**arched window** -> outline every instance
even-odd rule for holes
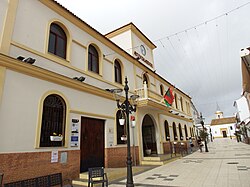
[[[149,85],[148,78],[145,72],[143,75],[143,85],[145,81],[147,85],[148,88]]]
[[[165,134],[166,140],[170,140],[169,126],[168,122],[167,121],[166,119],[164,123],[165,130]]]
[[[188,126],[184,125],[185,135],[186,139],[188,139],[188,134],[187,127]]]
[[[91,71],[99,74],[99,56],[98,52],[94,46],[93,45],[89,45],[88,52],[88,70],[90,70]]]
[[[180,139],[183,140],[182,128],[180,122],[178,126],[179,130]]]
[[[125,123],[124,125],[120,125],[119,119],[123,117],[125,120],[125,117],[122,111],[120,110],[118,110],[116,114],[116,122],[117,138],[117,144],[124,144],[127,142],[121,139],[121,137],[125,135],[126,135],[126,128],[125,130],[126,124],[125,126],[126,122]]]
[[[65,132],[66,112],[66,106],[65,102],[61,96],[54,94],[53,94],[46,97],[43,103],[42,126],[41,124],[40,148],[41,147],[56,147],[63,146],[64,144],[65,136]],[[51,141],[50,136],[54,135],[63,137],[62,141]]]
[[[183,112],[183,101],[182,97],[180,97],[181,109]]]
[[[117,60],[115,60],[114,64],[115,82],[122,84],[122,74],[120,62]]]
[[[66,51],[67,41],[67,37],[63,29],[58,25],[54,23],[53,22],[50,26],[49,42],[48,51],[49,52],[62,58],[66,59]]]
[[[177,98],[177,94],[174,94],[174,98],[175,104],[176,109],[178,109],[178,103]]]
[[[160,94],[163,95],[164,95],[164,88],[162,84],[160,86]]]
[[[176,125],[173,121],[173,128],[174,140],[178,140],[177,129],[176,130]]]

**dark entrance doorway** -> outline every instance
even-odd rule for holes
[[[93,167],[103,167],[104,165],[104,120],[82,117],[81,120],[81,132],[80,147],[81,151],[80,156],[80,172],[84,172],[88,170],[88,168]]]
[[[143,144],[143,148],[144,156],[149,156],[148,152],[147,154],[146,151],[147,150],[151,150],[151,154],[157,154],[156,140],[155,135],[155,130],[154,123],[150,116],[147,113],[144,118],[142,124],[142,130]]]
[[[226,131],[222,131],[223,137],[224,138],[228,137],[227,136],[227,132]]]

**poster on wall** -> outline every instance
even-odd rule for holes
[[[53,150],[51,153],[51,163],[54,163],[58,162],[58,151],[57,150]]]
[[[71,144],[70,142],[71,147],[78,147],[79,143],[79,120],[77,119],[72,119],[71,134]]]

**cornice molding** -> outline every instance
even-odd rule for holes
[[[10,70],[28,75],[33,77],[64,86],[70,88],[80,91],[86,92],[95,95],[106,98],[112,100],[114,100],[113,95],[110,93],[106,91],[88,84],[77,81],[73,79],[41,68],[34,65],[31,65],[10,57],[6,56],[7,55],[0,54],[0,66],[5,67]]]

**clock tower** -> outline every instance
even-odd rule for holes
[[[105,35],[108,38],[132,56],[136,58],[143,64],[152,70],[154,70],[154,66],[153,51],[156,47],[136,26],[132,23],[130,23],[113,31]]]

